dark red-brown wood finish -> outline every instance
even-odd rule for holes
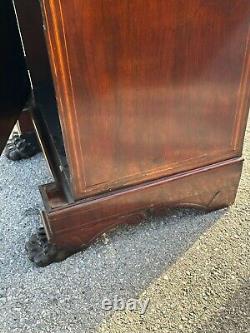
[[[41,0],[44,13],[47,39],[63,131],[75,198],[80,198],[132,184],[137,184],[149,180],[206,165],[241,155],[243,135],[249,104],[249,37],[250,1],[242,0],[228,0],[224,1],[210,0],[63,0]]]
[[[56,183],[40,187],[45,209],[42,215],[46,233],[42,230],[29,241],[27,246],[31,259],[39,265],[45,265],[60,260],[87,245],[102,233],[120,224],[138,222],[150,212],[161,211],[166,207],[187,206],[210,210],[225,207],[233,203],[236,195],[242,168],[242,147],[250,100],[250,1],[242,0],[40,0],[40,7],[32,0],[15,0],[37,104],[33,117],[44,150],[56,179]],[[30,12],[35,12],[30,23],[28,19]],[[41,99],[42,86],[47,86]],[[57,103],[49,102],[54,100],[54,86]],[[35,45],[36,36],[40,41]]]
[[[51,204],[47,208],[46,213],[43,214],[44,222],[49,240],[52,244],[56,244],[60,249],[80,249],[88,245],[99,236],[103,233],[121,224],[132,224],[141,222],[149,214],[156,214],[165,208],[174,207],[192,207],[209,211],[226,207],[234,202],[240,178],[242,167],[242,159],[236,159],[208,167],[201,168],[191,172],[182,173],[175,176],[164,177],[159,180],[148,182],[138,186],[133,186],[126,190],[117,191],[105,196],[98,196],[93,200],[83,200],[75,204],[68,205],[62,198],[62,194],[55,190],[54,185],[45,186],[41,191],[45,202]]]

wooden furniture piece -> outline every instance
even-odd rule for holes
[[[10,137],[8,140],[5,150],[5,156],[9,159],[13,161],[18,161],[22,159],[28,159],[32,157],[41,151],[38,139],[33,125],[31,111],[31,106],[29,100],[28,103],[21,111],[17,122],[15,127],[15,131],[12,132]]]
[[[18,31],[17,24],[11,1],[7,0],[0,0],[0,38],[1,42],[0,65],[0,155],[5,146],[11,131],[19,116],[23,108],[30,93],[30,85],[23,55],[20,38]]]
[[[211,210],[228,206],[234,202],[242,168],[242,147],[249,106],[250,60],[249,51],[250,1],[242,0],[81,0],[40,0],[40,5],[35,0],[14,0],[26,55],[26,60],[32,81],[35,104],[33,112],[34,123],[44,151],[55,179],[55,183],[42,186],[41,191],[45,207],[42,214],[45,231],[41,230],[26,244],[30,257],[37,265],[47,265],[83,248],[104,232],[120,224],[139,222],[149,213],[171,207],[189,206]]]
[[[29,108],[27,108],[23,110],[18,120],[18,126],[20,133],[27,133],[35,131],[33,126],[31,114]]]
[[[0,35],[1,43],[0,66],[0,154],[2,153],[13,127],[18,120],[20,131],[23,135],[15,134],[9,141],[5,153],[8,158],[15,160],[26,157],[27,158],[33,155],[38,151],[38,147],[36,137],[34,134],[34,128],[32,124],[30,114],[25,107],[25,105],[31,93],[31,88],[22,48],[20,36],[18,29],[16,18],[11,1],[7,0],[2,0],[0,4]]]

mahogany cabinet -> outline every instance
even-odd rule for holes
[[[41,0],[14,0],[34,95],[33,119],[42,147],[55,178],[55,183],[42,186],[41,193],[44,201],[43,222],[46,232],[41,231],[28,242],[27,246],[31,259],[41,266],[63,258],[87,245],[102,233],[122,223],[138,223],[149,213],[162,210],[167,207],[188,206],[210,210],[225,207],[234,202],[242,167],[242,147],[249,106],[250,60],[250,1],[241,0]]]

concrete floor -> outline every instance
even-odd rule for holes
[[[25,241],[39,224],[39,210],[42,206],[37,186],[52,180],[43,157],[39,155],[27,161],[13,162],[7,160],[2,155],[0,162],[0,333],[29,332],[35,333],[92,332],[212,332],[250,332],[250,305],[249,282],[250,260],[249,246],[250,232],[249,221],[250,183],[249,138],[250,126],[246,137],[245,154],[246,160],[236,204],[228,209],[206,214],[193,210],[173,210],[166,218],[151,219],[144,223],[135,227],[123,227],[109,234],[107,238],[99,240],[84,252],[77,254],[61,263],[54,264],[46,268],[37,268],[27,259],[24,248]],[[136,311],[113,311],[107,312],[102,309],[102,300],[106,298],[113,299],[116,295],[126,300],[130,298],[149,299],[149,305],[144,317]]]

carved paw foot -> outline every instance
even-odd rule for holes
[[[46,234],[44,228],[40,227],[36,234],[32,235],[29,241],[27,242],[25,247],[28,254],[30,260],[40,267],[44,267],[49,265],[54,262],[59,262],[64,260],[68,257],[76,252],[72,250],[58,249],[55,245],[48,242]]]
[[[6,147],[5,154],[8,159],[15,161],[29,158],[41,151],[38,142],[37,138],[35,133],[27,133],[19,135],[19,134],[15,132],[8,142]]]

